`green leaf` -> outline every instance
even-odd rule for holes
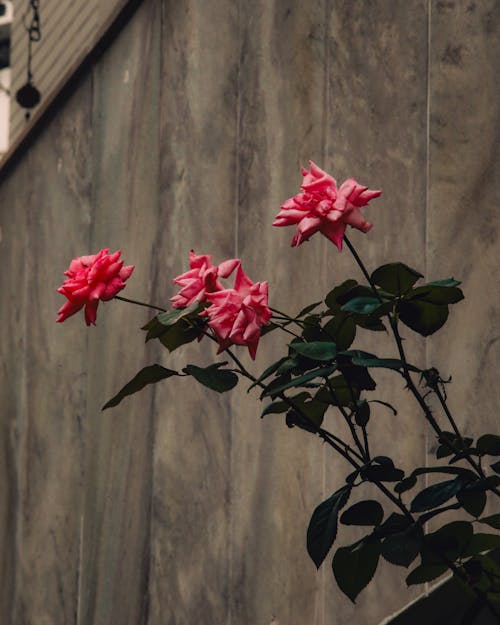
[[[402,322],[411,329],[423,336],[429,336],[441,328],[448,318],[448,307],[445,305],[437,305],[422,301],[414,301],[408,302],[402,301],[398,306],[399,316]]]
[[[379,502],[372,500],[366,500],[356,503],[342,513],[339,521],[345,525],[376,526],[381,524],[384,514],[383,509]]]
[[[357,425],[361,427],[365,427],[369,421],[370,415],[370,407],[366,399],[356,403],[355,414],[355,421]]]
[[[381,551],[382,556],[390,563],[407,568],[415,559],[419,553],[422,545],[422,529],[418,524],[414,524],[400,532],[389,536],[382,542]]]
[[[372,296],[363,296],[361,297],[356,297],[350,300],[342,306],[342,311],[350,312],[354,312],[360,314],[370,314],[373,312],[381,305],[379,300]]]
[[[307,531],[307,551],[318,569],[328,553],[336,538],[338,522],[338,515],[340,510],[344,507],[348,500],[351,492],[351,486],[347,485],[337,491],[314,510]]]
[[[121,389],[117,395],[116,395],[103,406],[102,410],[118,405],[126,396],[133,394],[143,389],[146,385],[155,383],[172,376],[180,375],[177,371],[165,368],[157,364],[154,364],[146,367],[139,371],[136,376]]]
[[[500,514],[496,514],[480,519],[479,520],[480,523],[486,524],[496,529],[500,529]]]
[[[464,299],[464,296],[460,288],[453,287],[439,286],[427,284],[412,290],[404,296],[405,301],[414,300],[419,300],[439,305],[456,303]]]
[[[347,280],[340,285],[336,287],[331,291],[327,295],[325,299],[326,304],[330,310],[339,311],[341,306],[337,299],[342,296],[354,288],[357,284],[356,280],[351,279]]]
[[[465,490],[456,494],[456,496],[458,501],[467,512],[476,518],[480,516],[485,508],[487,497],[484,491]]]
[[[377,567],[380,555],[380,546],[377,542],[366,541],[347,547],[343,547],[338,549],[335,554],[332,563],[334,575],[340,590],[350,598],[353,603],[361,590],[366,587],[373,577]]]
[[[401,494],[411,489],[416,485],[417,481],[416,477],[413,475],[411,475],[406,478],[402,480],[397,484],[395,485],[394,490],[396,493]]]
[[[422,553],[422,563],[427,564],[441,564],[442,560],[440,556],[443,555],[449,560],[454,561],[465,553],[467,548],[470,543],[473,536],[473,527],[470,522],[462,521],[454,521],[445,525],[434,532],[426,536],[426,545]]]
[[[379,537],[385,537],[394,534],[399,533],[405,530],[410,526],[411,522],[406,516],[398,513],[393,512],[389,516],[375,531],[376,535]]]
[[[315,361],[329,361],[334,359],[337,353],[337,348],[335,343],[331,342],[326,342],[319,341],[315,342],[300,343],[296,342],[291,344],[290,347],[299,354]]]
[[[338,350],[344,350],[348,349],[354,340],[356,335],[356,324],[352,317],[345,313],[341,312],[334,316],[331,320],[327,322],[323,328],[323,331],[327,333],[335,343]]]
[[[466,556],[471,556],[495,549],[500,548],[500,535],[496,534],[478,533],[473,535],[464,554]]]
[[[373,357],[369,358],[365,357],[353,357],[352,360],[353,364],[367,367],[378,368],[385,368],[395,370],[401,370],[404,368],[404,364],[401,360],[392,358],[382,358]],[[412,365],[408,364],[407,366],[410,371],[419,372],[421,370]]]
[[[261,418],[269,414],[277,414],[284,413],[288,411],[290,407],[286,402],[282,401],[276,401],[267,405],[261,413]]]
[[[479,452],[483,455],[487,455],[500,456],[500,436],[492,434],[485,434],[478,439],[476,446]]]
[[[437,507],[454,497],[464,486],[464,480],[459,476],[453,480],[445,481],[429,486],[416,495],[411,504],[411,512],[423,512]]]
[[[500,461],[497,462],[490,465],[491,469],[498,474],[500,474]]]
[[[433,581],[448,571],[448,567],[445,565],[438,565],[435,564],[431,565],[419,565],[407,576],[406,580],[407,586]]]
[[[427,283],[427,286],[436,286],[453,287],[458,286],[462,283],[461,282],[456,280],[453,278],[450,278],[446,279],[434,281]]]
[[[188,365],[182,370],[187,374],[192,376],[199,382],[212,390],[222,393],[235,387],[238,382],[238,377],[234,372],[226,370],[221,370],[220,367],[226,365],[228,361],[224,362],[216,363],[204,368],[193,365]]]
[[[361,476],[366,480],[372,482],[400,482],[404,477],[404,471],[389,466],[371,465],[361,470]]]
[[[324,414],[328,406],[314,398],[310,398],[309,393],[304,392],[290,398],[294,406],[287,415],[286,422],[289,427],[297,426],[309,432],[316,432],[321,425],[323,420]]]
[[[191,342],[199,337],[201,333],[200,328],[192,326],[189,322],[184,319],[180,319],[176,324],[166,328],[164,332],[163,332],[157,337],[164,347],[165,347],[171,352],[183,345]]]
[[[287,357],[282,357],[277,361],[268,366],[255,382],[248,388],[248,392],[268,377],[277,371],[283,362],[284,363],[287,359]]]
[[[339,375],[329,379],[329,385],[321,387],[315,397],[320,401],[332,406],[347,406],[358,400],[360,395],[359,389],[350,387],[344,375]]]
[[[187,317],[194,314],[195,315],[203,309],[203,307],[199,302],[195,302],[187,307],[181,308],[177,308],[173,310],[164,312],[157,315],[157,319],[159,323],[165,326],[171,326],[178,322],[182,318]]]
[[[371,278],[374,283],[390,293],[399,296],[406,292],[418,279],[424,277],[420,273],[404,264],[399,262],[384,265],[375,270],[372,274]]]
[[[272,384],[267,387],[262,394],[261,397],[270,396],[276,396],[283,391],[295,387],[302,386],[305,384],[318,377],[326,377],[336,370],[336,365],[331,365],[329,366],[316,369],[296,378],[286,381],[279,381],[279,383],[275,385]]]

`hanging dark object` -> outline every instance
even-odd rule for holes
[[[28,122],[30,115],[30,110],[39,104],[41,97],[41,92],[33,85],[32,62],[32,43],[41,41],[41,30],[39,10],[39,0],[29,0],[29,9],[23,17],[23,23],[28,35],[28,51],[27,74],[27,83],[16,92],[16,100],[21,107],[27,109],[25,117]],[[25,21],[31,8],[32,18],[30,24]]]

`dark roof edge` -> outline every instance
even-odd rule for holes
[[[0,161],[0,184],[17,164],[31,144],[36,140],[42,130],[52,118],[63,102],[67,100],[74,92],[80,83],[83,77],[97,61],[112,43],[131,18],[143,0],[127,0],[103,25],[95,43],[91,50],[74,66],[69,68],[67,76],[63,78],[61,86],[50,99],[46,101],[33,122],[8,150]]]

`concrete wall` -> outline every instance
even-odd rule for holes
[[[406,1],[190,0],[179,2],[145,0],[124,30],[24,154],[4,172],[0,190],[0,349],[2,380],[0,387],[0,622],[15,625],[194,625],[334,625],[373,625],[404,606],[421,591],[406,589],[402,570],[383,564],[354,607],[336,588],[328,562],[318,573],[305,551],[305,532],[312,509],[340,485],[345,466],[309,434],[285,427],[279,415],[260,421],[258,401],[242,389],[217,397],[185,380],[159,385],[102,414],[99,409],[142,365],[157,362],[174,368],[204,361],[196,345],[169,355],[154,346],[145,347],[139,327],[149,319],[148,311],[116,301],[100,306],[97,328],[85,328],[81,317],[54,324],[62,298],[55,291],[71,258],[106,247],[122,249],[126,262],[138,265],[123,295],[164,304],[173,293],[171,278],[186,269],[188,249],[213,254],[218,261],[238,255],[252,280],[269,280],[272,305],[295,311],[356,271],[349,256],[318,237],[295,251],[289,248],[291,232],[270,227],[281,202],[298,190],[300,168],[310,157],[342,180],[348,175],[385,192],[366,212],[375,227],[368,236],[353,231],[352,238],[369,266],[401,259],[432,279],[451,276],[462,279],[467,300],[455,307],[445,331],[423,342],[406,334],[417,364],[435,364],[455,381],[448,391],[457,419],[471,435],[495,429],[498,299],[484,277],[493,275],[497,260],[498,132],[495,73],[498,55],[498,4],[493,0]],[[373,451],[385,452],[390,442],[393,458],[404,466],[423,464],[433,443],[399,381],[380,375],[381,397],[401,407],[397,420],[381,408],[370,422]],[[259,346],[258,369],[280,352],[272,338]],[[344,531],[339,539],[346,545],[354,534]],[[370,349],[370,336],[357,344]],[[390,343],[378,350],[391,354]]]

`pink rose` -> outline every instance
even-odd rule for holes
[[[111,299],[126,286],[125,282],[133,272],[134,266],[123,266],[123,260],[119,260],[121,250],[109,255],[109,249],[102,249],[96,255],[83,256],[72,260],[68,270],[63,274],[68,277],[57,291],[65,296],[68,301],[59,309],[57,322],[62,322],[85,306],[85,320],[87,325],[95,325],[97,308],[99,300],[106,301]]]
[[[301,188],[303,192],[285,201],[273,224],[275,226],[285,226],[297,224],[296,232],[291,242],[291,246],[297,246],[310,238],[315,232],[319,231],[330,240],[341,250],[345,230],[347,225],[351,226],[366,233],[371,229],[372,225],[366,221],[359,208],[368,204],[369,201],[381,195],[382,191],[378,190],[371,190],[361,185],[351,178],[345,181],[338,190],[335,179],[322,170],[310,160],[310,171],[302,167],[303,181]]]
[[[219,283],[218,278],[227,278],[241,261],[237,259],[228,260],[217,266],[212,265],[212,255],[196,255],[192,249],[190,252],[190,270],[175,278],[173,282],[182,287],[178,294],[171,298],[173,308],[186,307],[195,302],[200,302],[205,301],[207,293],[223,290],[224,287]]]
[[[268,306],[268,282],[253,283],[245,274],[240,265],[238,265],[233,288],[207,294],[206,298],[212,305],[204,311],[208,318],[208,324],[214,331],[219,341],[219,353],[232,344],[248,346],[251,359],[255,359],[256,352],[262,326],[268,324],[272,314]]]

